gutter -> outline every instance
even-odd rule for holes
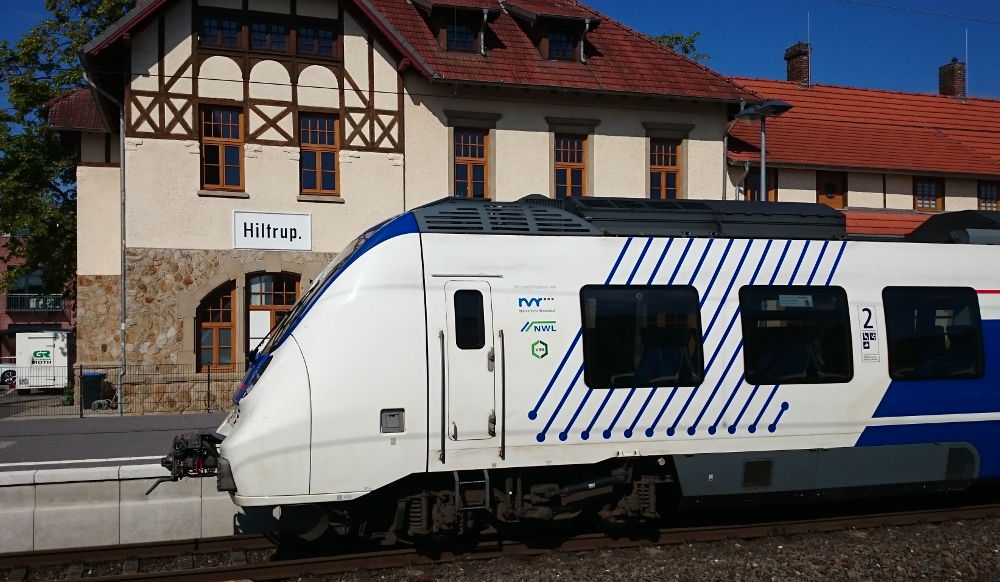
[[[389,41],[392,46],[404,56],[409,58],[416,68],[429,80],[439,80],[443,79],[422,56],[381,14],[368,0],[354,0],[353,4],[364,14]]]

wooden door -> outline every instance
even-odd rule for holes
[[[847,175],[843,172],[831,172],[817,171],[817,202],[837,209],[841,209],[847,207]]]

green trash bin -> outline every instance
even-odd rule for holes
[[[86,372],[81,375],[81,391],[82,405],[84,409],[90,409],[95,401],[102,399],[103,388],[106,377],[106,374],[102,372]]]

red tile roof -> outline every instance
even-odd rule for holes
[[[593,11],[582,6],[573,0],[507,0],[504,4],[515,11],[530,15],[534,18],[540,16],[549,16],[579,19],[595,17]]]
[[[1000,101],[970,98],[962,100],[947,96],[896,92],[824,85],[803,86],[799,83],[736,77],[735,81],[767,98],[780,99],[792,104],[794,108],[782,116],[767,121],[767,162],[776,164],[849,169],[863,169],[975,175],[1000,175]],[[729,158],[735,161],[759,161],[759,123],[738,123],[731,130]]]
[[[908,211],[893,212],[889,211],[843,210],[846,220],[846,226],[848,234],[886,236],[902,236],[908,234],[927,220],[932,215]]]
[[[432,6],[439,6],[461,8],[477,9],[481,10],[485,8],[494,11],[499,11],[500,7],[496,0],[413,0],[413,2],[419,5]]]
[[[596,19],[604,22],[586,36],[594,51],[587,63],[549,60],[541,56],[515,18],[503,11],[488,25],[500,41],[500,46],[494,47],[484,56],[474,53],[449,52],[441,48],[424,18],[424,12],[406,0],[344,0],[350,2],[386,36],[389,43],[412,62],[418,70],[431,81],[457,82],[647,94],[728,101],[755,100],[757,96],[724,76],[600,14],[577,0],[508,0],[511,7],[535,14]],[[87,56],[96,56],[120,40],[172,0],[148,0],[135,8],[84,47]],[[479,5],[481,0],[442,0],[453,5]],[[504,5],[496,0],[496,7]]]
[[[603,23],[587,35],[587,43],[593,47],[593,53],[586,62],[544,59],[522,27],[523,22],[506,13],[500,13],[488,25],[499,40],[499,46],[491,47],[485,55],[444,50],[439,44],[421,11],[404,0],[356,0],[359,5],[370,3],[387,25],[387,31],[406,41],[426,64],[430,79],[437,81],[585,90],[688,97],[732,101],[758,98],[724,76],[675,52],[574,0],[511,0],[510,4],[541,14],[556,14],[578,18],[600,19]]]
[[[108,131],[96,103],[93,94],[89,89],[78,87],[61,96],[52,99],[44,104],[49,109],[48,118],[48,126],[58,130],[97,131]]]

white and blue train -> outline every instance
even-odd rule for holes
[[[240,506],[288,506],[313,516],[313,525],[392,539],[466,531],[478,524],[561,519],[589,511],[611,524],[650,518],[678,499],[741,498],[748,495],[894,492],[902,488],[955,490],[1000,473],[1000,214],[969,211],[936,215],[905,240],[854,240],[846,235],[841,212],[810,204],[610,199],[554,200],[530,197],[511,203],[449,199],[405,213],[363,234],[328,267],[258,351],[219,435],[181,436],[164,462],[176,477],[212,474]]]

